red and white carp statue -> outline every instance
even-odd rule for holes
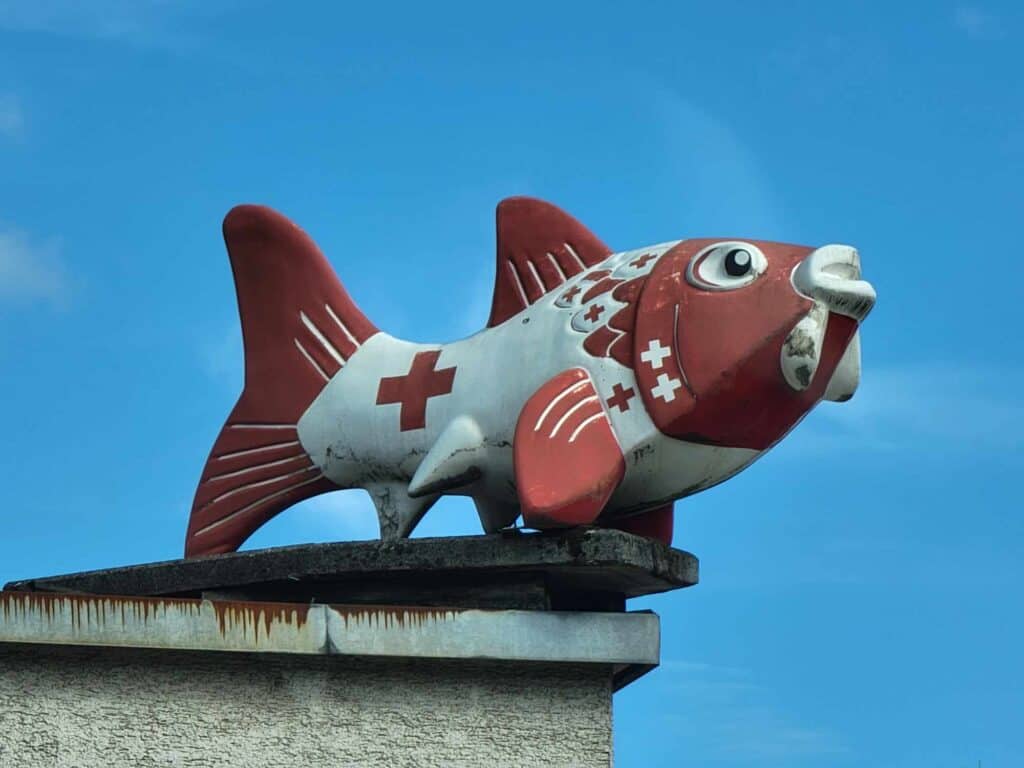
[[[442,493],[472,496],[486,533],[512,525],[521,513],[525,526],[540,529],[587,525],[619,528],[671,542],[673,501],[727,480],[779,441],[822,399],[841,401],[853,396],[860,375],[859,325],[876,302],[873,287],[862,280],[858,252],[845,244],[812,247],[739,239],[687,239],[615,254],[574,218],[546,202],[518,196],[498,205],[496,281],[490,318],[483,332],[450,344],[417,344],[394,338],[379,329],[357,308],[312,240],[285,217],[261,206],[240,206],[228,213],[223,228],[237,289],[245,352],[245,388],[214,444],[197,489],[186,538],[187,557],[235,551],[256,529],[292,503],[336,489],[363,487],[375,500],[382,538],[406,537]]]

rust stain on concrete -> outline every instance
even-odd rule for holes
[[[333,605],[329,608],[342,618],[347,629],[350,621],[357,623],[371,623],[388,628],[395,626],[402,628],[411,627],[420,627],[429,622],[436,623],[451,620],[465,609],[450,608],[410,607],[374,605],[351,606]]]
[[[74,629],[119,623],[121,627],[149,624],[152,619],[171,617],[194,619],[200,615],[204,601],[192,599],[96,596],[86,595],[52,595],[36,593],[7,591],[0,593],[0,610],[5,620],[24,618],[30,615],[45,619],[50,624],[67,615]],[[221,635],[225,635],[229,628],[241,630],[244,636],[251,631],[258,642],[261,628],[265,637],[269,637],[273,624],[293,625],[301,630],[308,620],[308,606],[301,604],[240,602],[236,601],[208,601],[216,615]]]
[[[258,642],[260,628],[262,625],[265,637],[269,637],[273,623],[292,625],[301,630],[308,620],[309,607],[304,604],[260,603],[232,601],[211,601],[217,619],[220,632],[223,637],[229,628],[240,628],[245,636],[251,627]]]

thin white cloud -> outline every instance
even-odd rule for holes
[[[657,114],[664,117],[657,122],[665,127],[666,161],[672,164],[674,177],[686,180],[686,190],[696,190],[691,195],[681,191],[679,200],[681,219],[698,231],[750,233],[765,239],[784,239],[784,221],[777,197],[756,158],[730,123],[673,93],[657,87],[650,87],[652,103]]]
[[[18,99],[8,94],[0,94],[0,137],[4,137],[17,139],[23,135],[25,124],[24,112]]]
[[[0,27],[14,31],[44,32],[63,35],[114,39],[145,34],[167,11],[169,4],[160,2],[117,0],[98,0],[86,3],[70,2],[66,0],[0,0]]]
[[[70,297],[70,283],[68,274],[60,258],[60,246],[56,241],[34,242],[25,234],[17,231],[0,229],[0,302],[20,302],[43,301],[59,306],[65,305]]]
[[[325,494],[306,500],[287,509],[256,531],[244,544],[242,549],[249,550],[310,542],[367,540],[379,538],[379,531],[375,509],[369,495],[361,490],[353,489]]]
[[[735,680],[749,676],[749,670],[742,667],[727,666],[686,660],[666,659],[661,662],[660,667],[679,673],[692,676],[704,674],[714,676],[720,679],[730,679]]]
[[[222,386],[226,392],[240,394],[244,381],[244,357],[241,331],[237,318],[218,332],[207,332],[200,340],[198,346],[200,360],[203,369],[208,376]]]
[[[486,271],[482,270],[470,279],[465,280],[466,285],[462,293],[468,298],[461,302],[461,312],[452,314],[448,335],[455,339],[464,338],[479,332],[485,328],[490,314],[492,301],[494,276],[491,270]]]
[[[359,489],[331,493],[316,497],[307,502],[308,513],[317,523],[334,531],[338,540],[355,540],[378,539],[380,535],[377,513],[369,494]]]
[[[769,708],[753,708],[734,712],[734,721],[720,724],[718,733],[722,743],[722,752],[733,756],[761,760],[768,758],[788,758],[802,756],[842,754],[847,751],[831,732],[792,725]]]
[[[200,2],[196,0],[91,0],[85,3],[74,0],[0,0],[0,29],[11,31],[43,33],[69,37],[127,43],[137,45],[176,45],[186,41],[184,28],[189,19],[219,14],[225,6],[223,0]]]
[[[750,670],[704,663],[667,659],[661,665],[673,674],[660,677],[658,684],[669,689],[661,692],[661,700],[673,702],[663,715],[682,736],[695,760],[762,760],[834,755],[849,751],[839,735],[828,727],[800,722],[790,713],[773,703],[774,692],[754,681]],[[700,712],[699,719],[685,713],[693,712]]]
[[[449,255],[453,262],[462,265],[454,272],[459,276],[450,281],[446,288],[446,312],[439,317],[437,336],[429,341],[462,339],[483,331],[490,316],[495,278],[495,242],[494,211],[498,203],[506,197],[528,194],[536,186],[523,176],[489,180],[486,184],[466,187],[455,191],[438,213],[452,230],[454,244],[449,247]]]
[[[960,6],[954,11],[954,25],[972,40],[991,40],[1001,36],[1001,29],[999,21],[994,15],[976,6]]]
[[[945,455],[960,450],[982,450],[997,451],[1014,447],[1024,426],[1024,405],[1011,396],[1024,382],[1024,369],[1001,369],[990,366],[977,366],[966,360],[961,363],[922,363],[898,367],[873,367],[866,364],[860,388],[852,400],[846,403],[823,403],[791,439],[816,452],[826,449],[847,450],[856,445],[881,453],[904,452],[910,449],[918,453],[939,452]]]

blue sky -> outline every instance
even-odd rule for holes
[[[662,614],[664,666],[616,697],[617,766],[825,766],[929,768],[1024,765],[1024,590],[1022,286],[1019,250],[1024,162],[1023,11],[1016,3],[708,3],[560,4],[309,4],[0,0],[0,393],[6,427],[0,449],[0,580],[179,556],[192,492],[207,452],[241,385],[241,348],[231,279],[218,228],[223,214],[236,202],[263,202],[281,209],[314,235],[369,318],[393,334],[420,341],[452,340],[483,326],[493,277],[493,205],[504,196],[530,193],[566,207],[618,250],[688,236],[745,236],[810,244],[845,242],[857,245],[880,300],[863,329],[865,375],[851,403],[822,405],[774,452],[730,483],[676,505],[676,543],[702,558],[701,585],[641,602]],[[280,516],[248,542],[250,547],[372,536],[376,521],[359,491],[315,499]],[[456,499],[434,507],[419,534],[475,533],[474,511]]]

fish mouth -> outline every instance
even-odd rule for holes
[[[791,281],[796,291],[813,302],[813,306],[794,326],[783,343],[780,356],[780,365],[783,376],[791,388],[798,392],[806,390],[816,378],[827,332],[830,314],[845,315],[860,324],[874,306],[877,294],[871,284],[861,279],[861,267],[859,255],[853,247],[842,245],[828,245],[815,250],[793,269]],[[853,335],[831,375],[823,399],[842,402],[851,398],[859,385],[861,361],[859,330]]]
[[[876,292],[871,284],[861,279],[861,264],[859,254],[856,249],[850,246],[832,244],[816,249],[795,267],[791,275],[791,281],[796,291],[807,298],[825,305],[828,311],[847,316],[861,323],[872,309],[876,300]]]

